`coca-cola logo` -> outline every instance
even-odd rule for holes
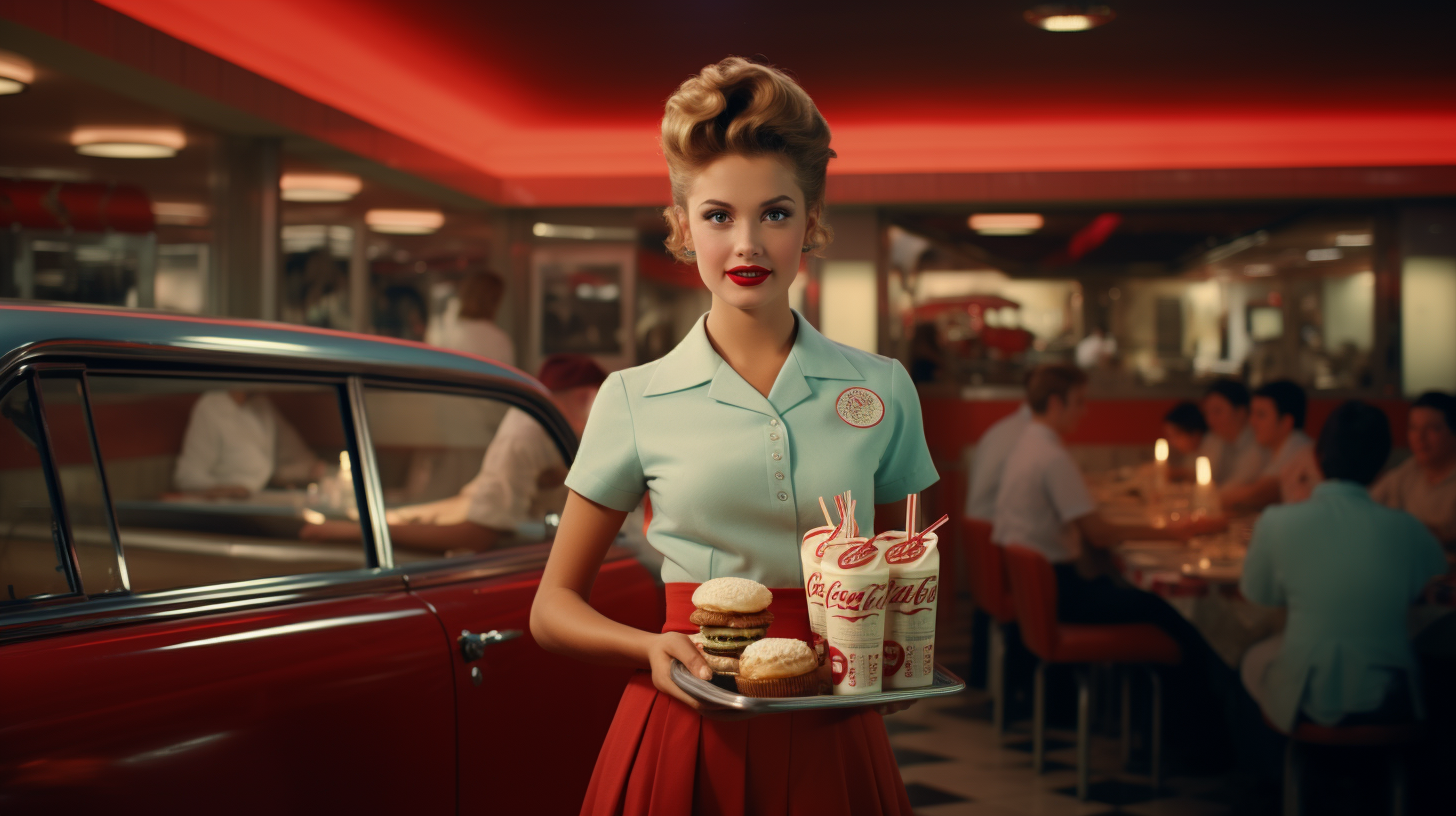
[[[890,605],[905,605],[920,606],[935,602],[938,595],[938,575],[930,575],[918,580],[898,579],[891,582],[888,599]]]
[[[813,572],[808,577],[806,581],[806,594],[811,601],[817,599],[822,605],[825,592],[825,586],[823,580],[822,573],[818,572]]]
[[[871,562],[878,553],[878,548],[868,541],[856,547],[850,547],[840,554],[837,563],[841,569],[852,569]]]
[[[923,542],[915,539],[908,539],[892,546],[886,551],[886,559],[888,563],[897,565],[914,561],[924,555],[927,549]]]
[[[884,583],[874,583],[855,589],[845,587],[842,582],[836,580],[827,586],[826,595],[826,606],[830,608],[864,612],[871,612],[885,609],[888,599],[888,586]]]
[[[829,649],[829,655],[828,660],[830,667],[833,683],[837,685],[842,683],[848,671],[848,662],[844,654],[837,649],[831,646]]]
[[[884,640],[883,652],[885,665],[885,672],[887,676],[894,675],[902,665],[904,660],[905,654],[904,648],[898,643],[890,640]]]

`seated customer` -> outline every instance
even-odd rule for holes
[[[1268,456],[1258,443],[1249,424],[1250,394],[1242,382],[1228,378],[1222,378],[1210,384],[1201,402],[1202,412],[1211,432],[1204,440],[1205,452],[1199,454],[1210,456],[1214,483],[1221,488],[1253,483],[1265,466]]]
[[[1168,441],[1171,449],[1170,463],[1172,476],[1178,480],[1191,480],[1195,475],[1194,464],[1197,457],[1204,456],[1212,460],[1221,446],[1215,437],[1209,433],[1209,427],[1198,405],[1190,400],[1175,405],[1163,418],[1163,435]]]
[[[977,443],[972,459],[968,493],[965,511],[967,517],[988,521],[994,520],[996,500],[1003,471],[1012,449],[1031,420],[1032,413],[1028,404],[1024,401],[1014,412],[999,420],[988,429]]]
[[[269,485],[298,485],[320,477],[326,472],[327,466],[317,459],[294,428],[280,415],[267,396],[240,389],[207,391],[193,404],[174,472],[173,482],[179,490],[212,498],[245,498]]]
[[[1222,521],[1162,528],[1114,524],[1101,516],[1079,470],[1063,444],[1062,438],[1074,431],[1085,411],[1087,374],[1073,365],[1053,364],[1038,367],[1031,376],[1027,389],[1032,418],[1009,457],[999,489],[992,540],[997,544],[1026,546],[1043,554],[1056,568],[1059,618],[1065,622],[1090,623],[1148,622],[1160,626],[1179,642],[1186,656],[1208,654],[1208,649],[1192,625],[1157,595],[1117,585],[1105,576],[1091,581],[1080,576],[1076,565],[1085,542],[1096,548],[1109,548],[1126,540],[1184,538],[1218,526]]]
[[[1407,435],[1412,457],[1382,477],[1371,490],[1373,498],[1381,504],[1408,512],[1424,523],[1447,548],[1456,547],[1456,397],[1432,390],[1417,398],[1410,409]]]
[[[1273,725],[1288,734],[1302,716],[1327,727],[1350,719],[1420,717],[1415,659],[1407,636],[1406,611],[1432,578],[1446,571],[1446,562],[1434,537],[1413,516],[1378,505],[1365,489],[1385,463],[1391,447],[1389,424],[1382,410],[1353,400],[1339,407],[1324,425],[1317,448],[1318,463],[1326,478],[1307,502],[1268,509],[1256,525],[1243,570],[1241,590],[1251,602],[1289,608],[1286,632],[1251,648],[1243,662],[1243,683]]]
[[[1282,478],[1286,469],[1299,463],[1300,457],[1312,448],[1312,442],[1302,429],[1305,422],[1307,399],[1303,388],[1289,380],[1278,380],[1266,384],[1253,392],[1249,421],[1258,444],[1268,453],[1269,459],[1255,480],[1251,483],[1221,489],[1220,497],[1226,510],[1256,512],[1282,500]]]

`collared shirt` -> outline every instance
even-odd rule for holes
[[[1251,428],[1246,423],[1232,444],[1212,432],[1205,434],[1198,455],[1210,457],[1214,484],[1222,488],[1255,482],[1267,464],[1268,452],[1258,444]]]
[[[1309,436],[1299,429],[1294,429],[1271,455],[1260,473],[1258,478],[1281,478],[1285,469],[1293,463],[1306,451],[1312,449],[1313,443]]]
[[[1265,675],[1266,710],[1274,724],[1288,733],[1301,710],[1320,725],[1333,725],[1346,714],[1376,710],[1401,670],[1412,687],[1411,699],[1419,702],[1416,661],[1409,642],[1406,623],[1408,607],[1431,579],[1448,569],[1438,542],[1413,516],[1378,505],[1361,485],[1337,479],[1319,484],[1308,501],[1268,508],[1257,522],[1244,565],[1240,586],[1244,596],[1255,603],[1289,608],[1282,650]]]
[[[1015,412],[999,420],[988,429],[977,444],[973,455],[965,513],[968,517],[990,521],[994,519],[998,492],[1003,471],[1013,448],[1026,428],[1030,424],[1032,415],[1029,405],[1024,401]]]
[[[478,475],[463,489],[468,498],[466,518],[479,525],[498,530],[512,530],[525,522],[539,522],[547,512],[560,512],[564,505],[564,489],[543,487],[541,479],[554,469],[564,474],[565,464],[554,442],[542,426],[528,414],[513,407],[505,414],[488,447]]]
[[[864,532],[873,529],[873,505],[896,502],[938,480],[925,440],[918,396],[906,371],[897,361],[831,342],[796,313],[797,339],[766,398],[713,351],[702,317],[679,345],[658,361],[611,374],[599,391],[566,485],[575,492],[607,507],[630,512],[647,492],[652,509],[647,542],[663,555],[663,582],[700,582],[723,576],[745,577],[772,587],[802,587],[799,548],[803,533],[825,523],[818,502],[850,489],[858,505],[856,519]]]
[[[1033,421],[1027,426],[1013,450],[1003,472],[997,500],[992,539],[996,544],[1026,546],[1044,554],[1053,564],[1075,561],[1081,551],[1081,538],[1074,521],[1095,511],[1096,507],[1083,476],[1055,431],[1043,424]]]
[[[217,487],[240,486],[254,492],[259,491],[275,478],[282,480],[301,480],[308,477],[314,457],[295,429],[281,417],[265,395],[253,394],[239,404],[228,390],[205,392],[193,405],[174,472],[174,482],[181,491],[197,491]]]
[[[1435,531],[1439,538],[1446,541],[1456,540],[1456,467],[1434,483],[1427,480],[1424,472],[1413,457],[1382,477],[1371,489],[1372,497],[1383,505],[1408,512]]]

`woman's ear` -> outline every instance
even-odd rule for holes
[[[812,249],[818,248],[815,241],[816,237],[816,233],[822,216],[822,205],[818,205],[809,209],[806,214],[806,230],[803,245]]]
[[[687,214],[683,207],[676,205],[672,206],[672,214],[682,239],[684,250],[693,250],[692,237],[689,227],[689,222]]]

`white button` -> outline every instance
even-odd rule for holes
[[[776,419],[771,419],[770,424],[772,426],[777,426],[778,424],[778,420]]]
[[[781,454],[777,452],[773,452],[771,457],[775,460],[781,460]]]
[[[787,501],[788,497],[785,492],[780,492],[777,494],[780,501]]]
[[[784,479],[784,474],[781,472],[776,472],[775,474],[775,478],[780,480]]]
[[[771,441],[776,441],[780,438],[779,437],[776,433],[771,433],[769,437]]]

